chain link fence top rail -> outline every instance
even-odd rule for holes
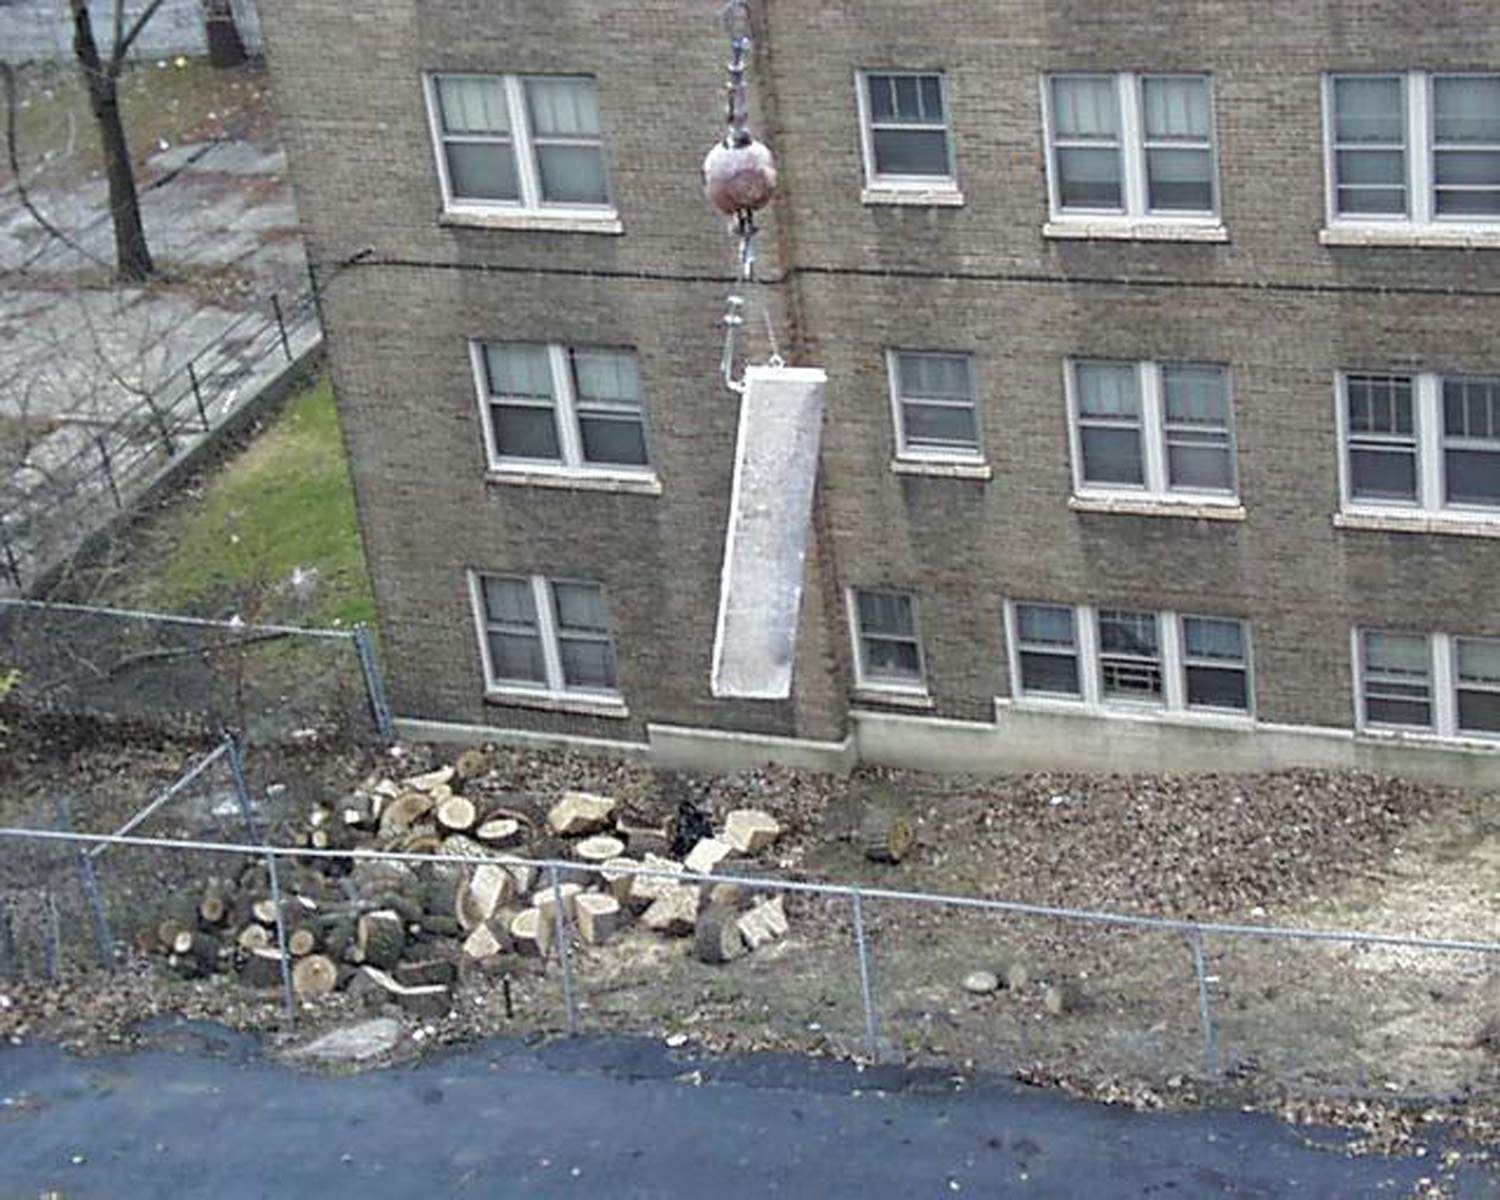
[[[1370,1086],[1399,1077],[1411,1088],[1483,1095],[1494,1083],[1468,1033],[1482,1015],[1500,943],[1339,929],[1304,929],[1162,917],[866,886],[834,885],[735,872],[706,874],[620,862],[615,876],[781,896],[791,929],[779,944],[721,965],[707,965],[676,942],[629,928],[601,946],[584,941],[573,904],[549,903],[542,910],[549,928],[527,992],[541,1026],[568,1031],[653,1032],[676,1027],[735,1040],[769,1031],[789,1044],[813,1044],[885,1058],[935,1058],[1088,1078],[1090,1072],[1128,1079],[1248,1076],[1298,1087]],[[497,853],[454,855],[265,845],[232,746],[221,747],[117,834],[87,834],[60,829],[0,828],[0,840],[54,850],[48,868],[62,878],[82,859],[101,859],[99,888],[115,921],[124,895],[138,925],[150,897],[108,878],[117,855],[148,855],[154,866],[131,877],[185,883],[226,874],[213,860],[267,864],[267,880],[305,880],[334,863],[398,863],[414,871],[473,871],[483,864],[526,874],[532,887],[598,886],[598,864]],[[186,811],[223,825],[210,836],[150,837],[134,832],[171,809],[179,831]],[[1445,1043],[1464,1044],[1464,1066],[1423,1073],[1424,1057]],[[1049,962],[1022,933],[1030,922],[1046,926],[1055,955]],[[981,962],[998,977],[973,992],[958,983]],[[240,771],[241,783],[219,791],[205,782],[223,765]],[[87,944],[89,922],[65,918],[59,928]],[[1406,1061],[1391,1058],[1391,1040],[1398,1032],[1412,1043]],[[283,989],[288,1016],[294,1012],[284,978],[272,972],[259,986]],[[492,974],[460,978],[460,987],[496,988]],[[183,808],[183,797],[202,792],[207,799]],[[277,950],[286,971],[292,967],[283,943]],[[1032,947],[1023,958],[1006,955],[1023,944]],[[460,1011],[475,998],[452,997]],[[1419,994],[1438,1010],[1420,1010]]]
[[[252,743],[324,739],[359,743],[391,740],[394,731],[368,629],[319,629],[0,598],[0,662],[20,676],[4,703],[13,710],[144,721],[166,729],[202,735],[231,727]]]

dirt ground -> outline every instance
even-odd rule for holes
[[[711,778],[674,775],[578,756],[494,751],[489,773],[467,787],[480,799],[542,812],[568,787],[613,794],[639,824],[664,822],[686,794],[720,818],[733,807],[762,807],[780,820],[784,835],[750,867],[757,875],[1286,928],[1344,928],[1480,941],[1500,935],[1500,799],[1375,776],[1313,771],[1195,777],[1040,774],[974,778],[859,771],[849,780],[773,768]],[[1336,1118],[1369,1128],[1372,1147],[1399,1148],[1428,1120],[1456,1117],[1493,1142],[1500,1105],[1500,1059],[1493,1051],[1498,961],[1484,956],[1210,934],[1204,947],[1214,1040],[1206,1055],[1191,948],[1180,934],[866,898],[863,906],[882,1059],[1001,1073],[1143,1108],[1227,1097],[1307,1120]],[[631,929],[603,948],[579,947],[572,969],[581,1029],[688,1038],[715,1049],[777,1048],[860,1057],[867,1047],[849,900],[788,893],[789,937],[726,967],[697,963],[688,945]],[[112,850],[101,875],[123,958],[111,975],[98,970],[82,907],[67,911],[62,983],[0,979],[0,1036],[44,1036],[86,1051],[130,1043],[134,1021],[169,1011],[213,1019],[292,1043],[370,1012],[348,995],[303,1007],[292,1027],[270,994],[249,993],[226,977],[178,981],[132,947],[129,924],[186,882],[221,869],[214,858]],[[175,777],[201,748],[138,730],[12,723],[0,760],[0,823],[49,823],[58,794],[69,795],[75,828],[107,830]],[[450,760],[454,751],[412,746],[397,760],[381,749],[306,744],[251,753],[251,787],[268,797],[264,817],[285,836],[315,803],[338,800],[374,768],[400,776]],[[448,1017],[414,1025],[401,1053],[498,1032],[555,1033],[564,1027],[561,969],[556,961],[514,960],[507,973],[509,1002],[497,975],[464,980]],[[876,777],[893,782],[917,819],[917,847],[899,866],[868,863],[853,836],[865,791]],[[142,830],[163,836],[235,836],[234,820],[212,815],[225,781],[206,779]],[[60,893],[77,894],[71,861],[17,853],[13,843],[0,852],[0,896],[49,869]],[[966,973],[1024,966],[1025,984],[978,996],[963,989]],[[1046,1011],[1045,985],[1068,980],[1080,1001],[1061,1016]],[[566,857],[566,845],[538,837],[523,852]]]

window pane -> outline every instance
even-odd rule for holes
[[[863,634],[888,634],[911,637],[915,633],[910,596],[898,593],[862,591],[857,594],[857,607],[860,629]]]
[[[1435,205],[1437,214],[1445,216],[1469,216],[1488,217],[1500,215],[1500,188],[1477,191],[1455,191],[1440,189],[1436,192]]]
[[[565,687],[598,690],[612,690],[616,685],[615,661],[611,643],[606,640],[579,640],[559,638],[559,651]]]
[[[1207,707],[1248,711],[1247,678],[1244,669],[1219,668],[1189,665],[1186,670],[1187,705],[1194,707]]]
[[[444,145],[451,193],[455,200],[467,199],[517,201],[519,196],[514,150],[510,143],[459,143],[449,142]]]
[[[1500,151],[1439,151],[1435,156],[1436,182],[1439,186],[1448,185],[1482,185],[1486,187],[1500,187]]]
[[[866,637],[864,641],[867,673],[874,676],[920,681],[921,676],[919,653],[915,642]]]
[[[1071,608],[1046,605],[1017,605],[1015,609],[1019,641],[1072,647],[1074,643],[1074,613]]]
[[[1491,733],[1500,732],[1500,693],[1471,691],[1460,689],[1458,693],[1458,725],[1461,730]]]
[[[878,121],[893,119],[896,114],[896,105],[894,85],[894,77],[887,75],[868,75],[866,83],[872,121]]]
[[[1135,367],[1123,364],[1077,363],[1073,369],[1080,415],[1086,416],[1107,416],[1138,417],[1140,409]]]
[[[1118,209],[1122,206],[1119,153],[1117,149],[1059,148],[1056,152],[1058,176],[1058,198],[1060,206],[1066,208],[1085,208]]]
[[[441,122],[444,131],[455,133],[507,133],[510,128],[508,108],[502,79],[498,77],[439,77],[436,82]]]
[[[1500,640],[1468,638],[1456,638],[1458,675],[1461,683],[1483,684],[1500,687]]]
[[[1366,696],[1366,715],[1368,720],[1374,723],[1423,727],[1431,727],[1431,704],[1425,700],[1413,700],[1382,696]]]
[[[564,632],[581,632],[609,633],[608,611],[602,588],[597,585],[558,582],[551,585],[555,611],[559,629]]]
[[[941,79],[938,75],[925,75],[920,78],[920,99],[923,118],[934,121],[945,121]]]
[[[1375,632],[1364,632],[1363,637],[1365,668],[1368,673],[1426,678],[1429,670],[1428,642],[1426,636]]]
[[[1494,505],[1500,504],[1500,447],[1495,451],[1447,450],[1444,455],[1445,498],[1448,503]]]
[[[1115,80],[1111,77],[1053,77],[1052,82],[1053,114],[1053,136],[1061,140],[1084,139],[1116,140],[1119,126]]]
[[[536,151],[543,202],[603,204],[608,200],[602,151],[596,146],[558,145],[536,145]]]
[[[1146,136],[1150,139],[1178,138],[1192,140],[1208,140],[1210,130],[1209,81],[1201,78],[1149,78],[1142,81],[1143,106]]]
[[[538,636],[496,632],[490,632],[487,638],[492,673],[496,681],[525,682],[543,684],[547,682],[541,643]]]
[[[878,129],[872,133],[876,175],[914,175],[947,177],[951,175],[946,132],[942,130]]]
[[[977,447],[978,441],[976,420],[974,410],[968,407],[942,406],[913,403],[903,403],[902,408],[905,441],[910,445]]]
[[[493,434],[497,456],[551,460],[560,460],[560,449],[553,411],[549,408],[538,408],[491,404]]]
[[[1162,696],[1162,682],[1159,664],[1133,661],[1122,661],[1102,657],[1100,666],[1102,692],[1106,698],[1148,701],[1160,700]]]
[[[1342,149],[1337,152],[1336,159],[1339,181],[1343,187],[1348,188],[1352,185],[1383,185],[1387,188],[1404,189],[1405,177],[1405,164],[1404,153],[1398,150],[1354,150]]]
[[[959,400],[972,400],[972,389],[968,356],[902,352],[898,357],[898,373],[900,390],[902,397]]]
[[[533,134],[539,137],[559,136],[564,137],[597,138],[600,134],[596,89],[593,80],[561,79],[527,79],[525,85]]]
[[[1137,429],[1086,427],[1080,430],[1084,481],[1092,483],[1144,484],[1142,453],[1140,435]]]
[[[1402,82],[1399,78],[1342,78],[1334,80],[1335,140],[1340,143],[1365,142],[1404,144],[1404,112]]]
[[[1206,212],[1213,210],[1212,162],[1210,150],[1152,149],[1147,152],[1147,166],[1150,209],[1157,210]]]
[[[1022,692],[1042,692],[1074,696],[1080,695],[1077,660],[1076,656],[1040,653],[1029,653],[1023,650],[1020,655],[1021,688]]]
[[[1167,448],[1168,481],[1169,487],[1221,491],[1232,491],[1234,486],[1232,456],[1227,443],[1193,445],[1170,439]]]
[[[1404,214],[1406,210],[1406,195],[1404,190],[1377,188],[1359,190],[1340,188],[1338,192],[1338,211],[1343,214],[1355,215],[1370,214]]]
[[[1434,137],[1437,143],[1500,143],[1500,76],[1458,77],[1433,78]]]
[[[1227,372],[1217,367],[1169,365],[1162,368],[1166,418],[1169,423],[1222,428],[1227,428],[1229,412],[1227,388]]]
[[[1413,403],[1413,382],[1411,377],[1350,375],[1346,380],[1349,426],[1351,433],[1373,433],[1399,435],[1411,435],[1414,430]]]
[[[606,401],[612,403],[634,404],[639,402],[640,388],[635,354],[625,351],[588,350],[576,350],[571,354],[577,393],[580,401]]]
[[[1416,500],[1417,478],[1416,457],[1413,451],[1369,450],[1351,446],[1349,456],[1351,496],[1359,498],[1406,500]]]
[[[551,371],[547,349],[542,346],[527,344],[485,344],[484,351],[489,388],[493,395],[552,401],[553,391]]]
[[[529,579],[485,576],[480,580],[488,620],[499,623],[534,626],[536,622],[533,590]]]
[[[1119,610],[1099,610],[1098,623],[1101,652],[1127,653],[1155,657],[1158,645],[1156,614]]]
[[[579,421],[583,457],[586,462],[628,465],[646,465],[648,461],[643,427],[639,418],[623,417],[608,417],[580,414]]]
[[[1189,658],[1207,658],[1244,661],[1244,641],[1242,624],[1238,621],[1232,620],[1192,617],[1185,617],[1183,622],[1185,651]]]

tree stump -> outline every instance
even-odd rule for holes
[[[309,999],[327,995],[334,991],[338,982],[338,969],[333,960],[322,954],[309,954],[294,963],[292,974],[294,991],[301,999]]]
[[[739,915],[733,908],[710,906],[700,911],[695,927],[694,952],[699,961],[710,964],[724,964],[743,956],[748,949],[738,924]]]
[[[910,816],[887,798],[868,802],[861,821],[860,838],[864,854],[869,861],[890,864],[900,863],[907,855],[914,840],[914,828]]]
[[[490,816],[480,823],[475,831],[476,838],[487,846],[501,848],[516,845],[522,840],[522,825],[517,819],[504,816]]]
[[[478,815],[474,804],[464,797],[455,795],[444,800],[436,807],[436,819],[438,827],[448,833],[464,833],[472,829],[476,822]]]
[[[578,895],[574,901],[574,915],[580,936],[585,943],[592,945],[601,945],[619,928],[622,912],[620,902],[614,896],[587,892]]]
[[[362,915],[358,920],[356,927],[356,947],[359,960],[368,965],[383,969],[391,967],[400,959],[405,941],[404,925],[400,916],[394,911],[384,909]]]

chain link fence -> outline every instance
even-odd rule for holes
[[[317,739],[354,742],[391,741],[394,730],[369,628],[325,629],[212,620],[178,615],[0,598],[0,666],[20,673],[4,704],[15,711],[142,721],[188,735],[213,735],[226,728],[237,730],[251,744]]]

